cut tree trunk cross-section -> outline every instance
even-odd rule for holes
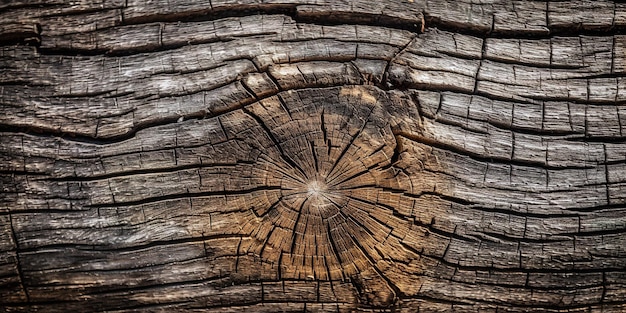
[[[626,312],[626,3],[607,1],[338,0],[191,1],[183,0],[15,1],[0,3],[0,311],[223,312]]]

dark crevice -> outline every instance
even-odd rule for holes
[[[306,173],[303,168],[299,165],[287,154],[285,152],[279,141],[275,138],[274,134],[260,117],[255,114],[251,111],[244,107],[243,110],[248,116],[252,117],[266,134],[280,153],[280,157],[294,169],[300,172],[303,177],[307,177]]]
[[[165,261],[160,260],[156,262],[134,264],[124,268],[116,267],[108,268],[100,267],[96,268],[90,265],[90,260],[86,261],[79,266],[75,267],[57,267],[39,268],[35,270],[25,271],[30,274],[38,274],[54,272],[81,273],[92,273],[115,274],[124,275],[134,271],[140,272],[153,271],[154,268],[162,268],[205,261],[207,259],[207,255],[201,255],[189,258],[169,260]],[[49,283],[40,283],[36,286],[61,286],[61,284],[51,282]],[[222,255],[215,258],[215,260],[230,257],[234,257],[234,255]],[[206,247],[206,241],[202,243]],[[84,266],[85,269],[79,269]],[[93,254],[97,255],[97,251]],[[51,251],[44,251],[47,253]]]
[[[626,34],[626,27],[621,25],[615,25],[592,28],[585,28],[579,23],[573,23],[569,25],[546,25],[545,30],[530,31],[516,30],[498,31],[494,30],[493,19],[491,25],[487,27],[483,25],[474,25],[467,23],[456,23],[445,21],[440,17],[435,16],[425,11],[424,16],[426,28],[437,28],[445,31],[484,38],[515,39],[548,39],[554,37],[568,37],[591,36],[607,36],[622,35]]]
[[[334,238],[330,223],[327,223],[327,229],[326,229],[331,247],[334,255],[337,261],[340,265],[341,266],[343,266],[343,262],[340,256],[339,250],[335,241],[336,239]],[[343,270],[341,272],[343,279],[345,279]],[[338,209],[342,208],[336,204],[334,204]],[[329,274],[330,276],[330,271]]]
[[[303,10],[295,12],[297,14],[290,16],[299,23],[308,23],[312,24],[333,26],[334,25],[362,25],[377,26],[402,30],[418,33],[421,32],[422,26],[421,22],[414,20],[409,20],[391,16],[361,12],[341,12],[333,11],[307,12]]]
[[[39,48],[38,50],[41,55],[52,56],[94,56],[105,55],[109,57],[120,57],[133,55],[143,53],[153,53],[181,48],[192,44],[196,45],[214,43],[218,42],[223,43],[235,40],[234,38],[220,38],[201,40],[168,44],[163,44],[161,43],[122,49],[75,49],[63,48]]]
[[[142,16],[131,18],[124,18],[122,25],[132,25],[152,23],[183,22],[187,23],[213,21],[229,18],[242,17],[257,15],[283,15],[292,17],[296,15],[297,5],[293,4],[234,4],[223,8],[214,8],[210,7],[205,9],[185,12],[158,14]]]
[[[10,21],[2,20],[3,27],[0,28],[0,46],[22,45],[27,46],[39,46],[42,40],[41,36],[42,28],[40,24],[34,21]],[[4,11],[0,8],[0,12]]]
[[[279,190],[283,189],[279,186],[265,186],[261,187],[257,187],[243,190],[225,190],[217,191],[197,192],[193,192],[178,194],[173,194],[161,196],[144,198],[139,200],[127,201],[121,201],[112,203],[94,204],[87,205],[87,207],[101,208],[110,207],[114,207],[133,206],[169,200],[182,199],[196,197],[226,196],[229,195],[243,195],[258,191]]]
[[[571,140],[575,140],[579,138],[585,138],[583,133],[578,133],[573,131],[553,130],[549,130],[549,131],[541,129],[526,127],[503,123],[495,121],[476,119],[470,117],[466,118],[462,116],[455,116],[467,120],[462,122],[457,122],[451,119],[441,117],[436,115],[428,114],[423,114],[423,116],[442,124],[458,127],[467,131],[479,134],[489,134],[489,131],[483,131],[479,129],[472,128],[470,122],[485,123],[498,129],[510,131],[520,134],[547,137],[556,139]]]
[[[626,234],[626,228],[617,228],[613,229],[607,229],[592,231],[583,231],[572,233],[562,233],[556,234],[559,236],[563,235],[564,236],[588,237],[596,236],[615,235],[622,235]]]
[[[571,305],[566,305],[562,303],[549,303],[543,304],[537,301],[520,302],[521,300],[515,302],[498,300],[494,300],[475,298],[460,298],[443,294],[426,295],[421,293],[417,295],[404,297],[404,299],[414,299],[425,300],[431,302],[445,304],[453,308],[459,307],[457,308],[464,312],[475,312],[475,307],[479,303],[485,305],[497,306],[494,312],[584,312],[590,312],[594,309],[597,309],[599,304],[592,301],[585,303],[578,301],[573,301]],[[608,301],[602,303],[601,308],[611,310],[611,305],[620,306],[626,304],[626,301]],[[562,298],[567,297],[563,294]],[[498,310],[499,306],[503,309]],[[454,309],[450,312],[454,312]],[[583,311],[582,309],[588,309]]]
[[[485,156],[453,146],[453,145],[435,141],[435,140],[421,136],[417,134],[413,134],[402,132],[396,132],[396,136],[402,137],[412,141],[457,154],[467,156],[476,161],[487,163],[514,165],[526,167],[532,167],[541,168],[549,170],[580,169],[585,169],[588,167],[555,166],[547,165],[546,163],[527,160],[517,160],[500,157],[491,157]]]
[[[483,206],[477,205],[471,205],[467,208],[474,210],[480,211],[488,213],[497,213],[521,217],[527,217],[543,219],[556,218],[576,218],[581,216],[581,214],[577,214],[567,213],[564,209],[564,213],[542,213],[522,211],[515,211],[511,209],[491,208]]]
[[[124,302],[120,301],[116,303],[112,301],[107,301],[102,305],[96,307],[94,312],[110,312],[113,310],[120,310],[127,311],[131,310],[142,311],[146,310],[147,311],[156,310],[175,311],[180,310],[183,308],[189,308],[190,305],[198,302],[191,299],[189,300],[167,301],[168,300],[151,303],[140,303],[139,301],[129,302]],[[179,284],[179,287],[183,288],[185,284]],[[190,304],[182,307],[179,307],[179,305]]]
[[[504,241],[520,243],[527,243],[545,246],[552,243],[567,242],[573,241],[572,239],[560,238],[550,239],[550,237],[564,237],[569,235],[560,233],[556,234],[541,234],[542,237],[546,237],[546,239],[530,238],[525,237],[521,236],[511,236],[504,234],[497,233],[491,232],[483,231],[479,233],[472,233],[472,235],[483,240],[488,241],[481,237],[482,233],[486,236],[495,238],[496,239]]]
[[[596,143],[626,143],[626,136],[602,136],[586,134],[582,132],[559,130],[546,130],[513,125],[486,120],[481,120],[468,117],[466,120],[481,123],[485,123],[498,129],[511,131],[518,134],[546,137],[553,139],[561,139],[566,141]],[[446,125],[458,127],[470,132],[481,134],[489,134],[489,132],[482,131],[468,126],[472,123],[457,122],[450,119],[438,117],[436,114],[422,113],[421,116],[426,117],[436,122]],[[625,161],[611,161],[606,164],[617,163],[622,163]],[[587,167],[580,167],[583,168],[592,168],[595,166],[589,166]],[[522,102],[511,102],[514,103],[524,103]],[[466,117],[458,116],[460,118],[464,118]],[[616,103],[613,105],[620,105]],[[576,102],[568,101],[572,103]]]
[[[399,300],[398,296],[403,294],[393,281],[387,277],[383,271],[379,268],[378,263],[374,257],[368,253],[363,244],[353,233],[350,237],[352,241],[356,246],[359,249],[369,262],[371,267],[378,276],[385,282],[387,286],[393,292],[391,300],[390,298],[377,299],[380,298],[379,292],[383,292],[383,290],[374,290],[365,298],[368,307],[386,307],[393,306]],[[345,217],[347,221],[352,221],[359,228],[366,231],[369,235],[373,237],[373,233],[363,224],[356,219],[351,217]],[[357,279],[353,279],[352,282],[358,282],[363,278],[357,275]],[[363,290],[363,286],[359,289]]]
[[[341,179],[340,181],[336,182],[334,180],[342,176],[336,176],[332,181],[328,181],[329,184],[333,186],[337,186],[338,189],[342,189],[341,184],[348,182],[353,179],[357,178],[370,172],[369,169],[364,169],[366,170],[361,171],[349,176],[349,177]],[[351,187],[350,187],[346,189],[351,189]]]
[[[3,46],[21,45],[28,46],[33,46],[38,47],[41,42],[41,38],[39,34],[32,32],[20,32],[18,33],[2,33],[0,39],[0,47]]]
[[[21,88],[26,86],[31,87],[41,87],[48,88],[52,85],[41,82],[35,82],[29,79],[12,78],[7,80],[0,81],[0,86],[6,86],[15,87],[15,89]],[[19,107],[19,106],[12,103],[4,102],[3,100],[2,105],[6,106],[15,107]]]
[[[407,300],[411,299],[422,300],[428,303],[433,303],[442,304],[451,309],[447,312],[454,312],[455,308],[461,309],[464,311],[469,312],[473,311],[468,309],[463,310],[466,306],[475,306],[476,304],[474,301],[466,299],[461,299],[455,298],[457,299],[447,298],[439,298],[427,295],[424,293],[420,293],[412,296],[406,296],[402,298]],[[419,310],[416,312],[421,312],[424,310]]]
[[[577,142],[594,143],[608,143],[621,144],[626,143],[626,136],[600,136],[587,134],[583,134],[585,135],[579,136],[565,138],[569,141]],[[619,162],[622,163],[623,161]]]
[[[511,266],[512,267],[501,267],[494,264],[491,266],[464,265],[446,260],[446,258],[442,256],[432,255],[426,253],[421,249],[416,248],[403,241],[400,241],[401,245],[406,249],[411,251],[417,255],[431,260],[454,269],[470,272],[501,273],[519,273],[542,274],[594,274],[606,272],[626,273],[624,267],[619,265],[615,266],[610,266],[591,268],[586,266],[592,264],[585,261],[569,262],[570,268],[553,268],[535,268]],[[620,258],[614,257],[615,260]]]
[[[577,65],[557,64],[553,64],[529,63],[522,60],[514,60],[502,58],[498,58],[497,56],[493,56],[489,57],[484,57],[483,60],[491,61],[503,64],[516,65],[526,66],[539,69],[562,70],[582,70],[585,68]],[[471,60],[471,58],[460,54],[456,55],[449,53],[443,53],[443,54],[458,58]],[[575,77],[578,78],[587,78],[585,77]],[[490,39],[490,37],[486,39]]]
[[[342,150],[339,155],[333,163],[328,173],[327,180],[330,182],[334,181],[339,175],[334,173],[337,166],[340,163],[347,152],[354,144],[357,138],[362,134],[370,119],[370,118],[374,111],[375,107],[372,107],[369,111],[367,117],[363,120],[363,124],[358,131],[354,134],[350,140]]]
[[[314,168],[316,173],[319,173],[319,162],[316,150],[315,151],[315,146],[314,141],[309,141],[309,145],[311,150],[311,154],[313,158],[313,162]]]
[[[466,206],[470,206],[475,204],[474,203],[470,201],[460,198],[448,195],[434,191],[424,191],[417,195],[409,192],[404,192],[403,195],[413,198],[417,199],[421,197],[426,195],[436,197],[449,202]]]
[[[418,37],[417,33],[403,47],[399,48],[396,53],[394,53],[393,57],[387,61],[385,68],[382,75],[381,81],[375,85],[384,90],[388,90],[395,89],[397,85],[403,86],[403,82],[400,82],[395,79],[390,79],[390,70],[392,65],[401,54],[405,52]]]
[[[144,169],[135,170],[105,174],[88,176],[69,176],[49,178],[43,178],[38,180],[59,181],[63,182],[86,181],[92,181],[125,176],[149,174],[155,174],[176,172],[190,169],[211,168],[217,167],[218,168],[224,168],[226,167],[231,168],[241,164],[250,165],[254,165],[254,162],[246,161],[238,161],[235,163],[205,163],[189,164],[172,167],[168,167]]]
[[[388,187],[381,187],[378,185],[362,185],[364,186],[352,187],[352,189],[362,188],[375,187],[382,189],[383,192],[387,192],[395,194],[399,194],[407,197],[415,199],[419,199],[425,196],[430,196],[434,197],[453,203],[465,206],[470,206],[475,204],[470,201],[460,198],[448,195],[435,191],[422,191],[419,193],[415,193],[400,189],[396,189]]]
[[[107,290],[98,290],[85,293],[91,295],[103,295],[115,293],[120,293],[124,294],[130,292],[130,293],[145,290],[164,289],[174,287],[173,289],[187,285],[193,285],[213,283],[217,283],[215,287],[225,284],[234,282],[226,277],[221,277],[211,277],[203,279],[180,281],[156,284],[149,284],[130,287],[116,288],[111,288]],[[127,307],[123,307],[126,309]]]
[[[198,237],[191,237],[167,240],[153,241],[148,243],[132,246],[122,246],[118,245],[114,246],[107,245],[87,244],[56,244],[42,245],[34,247],[24,248],[19,251],[22,253],[38,253],[43,250],[50,250],[57,249],[59,250],[74,249],[81,251],[108,252],[134,252],[155,247],[192,243],[202,243],[203,241],[210,240],[236,238],[241,238],[243,235],[235,234],[221,234],[219,235],[210,235]]]
[[[442,92],[452,92],[467,95],[481,96],[490,100],[500,101],[510,103],[514,103],[536,105],[540,105],[544,102],[556,102],[560,101],[565,102],[584,105],[609,105],[626,106],[626,100],[619,101],[609,100],[586,100],[564,97],[533,96],[529,95],[521,96],[513,94],[509,97],[490,93],[479,90],[471,91],[466,89],[450,85],[439,85],[423,83],[413,83],[405,80],[404,76],[392,77],[390,79],[395,89],[402,90],[416,90]],[[479,82],[491,82],[504,85],[507,85],[502,82],[485,80],[479,80]],[[423,71],[418,68],[411,68],[419,71]],[[474,76],[463,75],[474,79]],[[436,70],[427,70],[433,72],[439,72]]]
[[[298,210],[296,219],[294,223],[294,228],[292,231],[291,243],[289,253],[293,255],[296,245],[296,241],[298,237],[299,233],[295,230],[297,229],[300,222],[300,220],[303,214],[302,213],[304,210],[304,206],[309,199],[307,196],[302,202],[300,205]],[[302,233],[306,233],[306,228],[309,224],[305,222],[305,228]]]
[[[0,124],[0,134],[5,133],[21,133],[29,135],[34,135],[40,137],[54,137],[75,142],[99,145],[104,145],[114,143],[121,142],[134,137],[137,132],[143,129],[169,124],[177,122],[180,117],[178,116],[173,116],[135,124],[131,130],[124,134],[103,138],[99,138],[83,134],[71,132],[67,132],[57,129],[31,125],[27,126],[23,126]],[[201,119],[205,118],[206,114],[205,112],[196,112],[191,114],[185,115],[185,119]]]
[[[27,303],[31,302],[29,292],[27,287],[24,273],[21,262],[21,257],[20,255],[21,251],[18,237],[14,226],[12,214],[8,213],[11,234],[11,238],[15,245],[16,268],[19,279],[19,283],[26,299]]]
[[[525,97],[531,100],[535,100],[543,102],[555,102],[560,101],[578,104],[587,105],[603,105],[622,106],[626,106],[626,100],[617,101],[613,99],[609,100],[595,100],[589,99],[589,91],[585,100],[578,99],[565,97],[545,96],[540,96],[526,95]],[[616,76],[612,74],[606,74],[608,75],[601,74],[603,75],[595,75],[591,78],[603,78],[603,76],[608,76],[623,77],[621,76]],[[585,79],[589,78],[591,77],[573,77],[568,80]],[[485,96],[489,94],[484,93]]]

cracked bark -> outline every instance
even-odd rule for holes
[[[126,1],[80,3],[17,1],[0,5],[0,308],[7,311],[59,311],[91,309],[95,311],[262,311],[535,312],[622,312],[626,310],[626,141],[623,135],[626,57],[626,3],[603,1],[493,1],[487,4],[458,1],[253,1],[197,3],[190,1]]]

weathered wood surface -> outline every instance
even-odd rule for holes
[[[0,5],[0,309],[7,311],[194,311],[239,312],[314,311],[340,312],[392,310],[406,312],[626,312],[626,34],[626,3],[603,1],[383,1],[181,1],[126,1],[9,1]]]

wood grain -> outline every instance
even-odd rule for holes
[[[626,5],[609,1],[369,1],[134,1],[10,1],[0,6],[0,308],[7,312],[85,310],[115,312],[194,311],[229,312],[622,312],[626,310],[626,151],[625,131]]]

